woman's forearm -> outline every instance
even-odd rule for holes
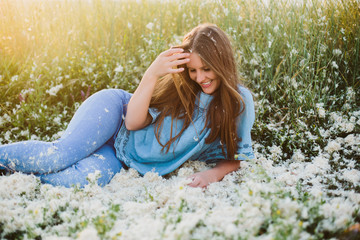
[[[230,173],[239,169],[240,165],[240,161],[234,160],[222,160],[213,168],[206,171],[196,173],[189,177],[193,180],[191,183],[187,184],[192,187],[202,187],[202,188],[206,187],[211,183],[221,181],[224,177],[226,175]]]
[[[240,161],[236,160],[222,160],[213,168],[208,171],[211,171],[216,177],[217,181],[219,181],[223,179],[225,175],[229,174],[230,173],[239,169],[240,165]]]
[[[127,113],[125,119],[125,125],[128,130],[137,130],[143,128],[151,122],[151,117],[148,112],[149,107],[151,98],[156,84],[157,77],[150,74],[150,73],[146,72],[143,77],[138,87],[131,98],[128,104],[127,109]]]
[[[125,125],[128,130],[137,130],[142,128],[150,124],[152,119],[148,111],[151,99],[157,80],[167,74],[178,73],[184,71],[184,68],[176,68],[176,66],[184,64],[189,62],[190,53],[182,53],[184,49],[177,48],[173,48],[168,50],[161,53],[150,66],[145,73],[138,87],[130,100],[128,104],[127,114],[125,118]]]

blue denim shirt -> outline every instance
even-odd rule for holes
[[[126,129],[125,124],[122,125],[117,136],[114,144],[117,158],[130,168],[136,169],[139,173],[143,175],[147,172],[152,171],[156,172],[160,175],[164,175],[173,171],[188,160],[198,160],[208,162],[215,162],[226,158],[222,152],[221,143],[219,139],[209,144],[205,144],[205,140],[210,133],[210,128],[204,128],[205,124],[207,107],[212,100],[212,96],[204,93],[200,92],[196,102],[196,106],[193,116],[193,122],[171,146],[168,152],[162,151],[162,147],[157,140],[154,131],[154,122],[159,114],[156,109],[150,108],[149,112],[153,118],[153,123],[142,129],[134,131],[130,131]],[[251,130],[255,119],[254,104],[252,96],[249,90],[239,85],[239,91],[245,102],[245,111],[237,118],[238,126],[238,137],[242,139],[238,144],[238,149],[236,159],[240,160],[253,159],[254,157],[251,140]],[[160,137],[160,141],[164,144],[170,139],[171,117],[167,116],[164,120]],[[173,122],[173,137],[180,131],[183,123],[181,119]]]

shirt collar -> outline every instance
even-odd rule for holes
[[[202,109],[206,109],[213,98],[213,96],[205,93],[201,91],[200,91],[197,96],[195,103],[195,105]]]

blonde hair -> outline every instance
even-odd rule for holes
[[[212,24],[203,24],[196,27],[186,34],[181,45],[176,47],[182,48],[187,52],[194,52],[198,54],[206,66],[213,70],[220,81],[219,88],[212,94],[213,98],[209,105],[207,113],[205,127],[211,128],[210,135],[206,138],[205,143],[209,144],[220,138],[221,143],[224,156],[229,160],[233,160],[237,150],[237,143],[242,140],[238,138],[237,133],[236,118],[244,111],[245,105],[243,100],[238,91],[238,87],[239,81],[237,73],[235,59],[230,40],[224,32],[218,27]],[[196,82],[190,79],[187,67],[186,65],[181,65],[186,69],[179,74],[168,75],[163,78],[159,79],[151,100],[150,107],[155,107],[161,112],[155,124],[155,134],[158,141],[167,153],[170,147],[192,122],[192,116],[195,106],[195,99],[201,88]],[[160,142],[160,137],[162,128],[162,124],[166,116],[172,116],[172,128],[174,119],[183,119],[184,123],[181,130],[178,134],[174,135],[171,128],[170,136],[170,140],[164,144]],[[225,154],[224,145],[226,149],[227,154]]]

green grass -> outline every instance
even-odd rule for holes
[[[246,236],[282,239],[300,239],[302,235],[314,239],[346,238],[346,228],[360,220],[360,212],[358,207],[346,215],[334,207],[334,215],[322,211],[324,204],[335,206],[331,200],[338,197],[344,200],[343,207],[349,204],[349,194],[360,194],[360,184],[343,178],[344,170],[360,169],[360,155],[358,142],[360,130],[360,0],[305,0],[294,5],[295,0],[269,0],[267,5],[258,0],[148,0],[125,0],[113,1],[91,0],[0,0],[0,144],[30,139],[55,140],[60,136],[80,104],[88,95],[105,88],[121,88],[131,92],[135,90],[144,72],[159,53],[173,45],[180,43],[183,35],[199,23],[212,22],[224,29],[231,38],[238,62],[238,68],[244,82],[254,93],[256,104],[256,120],[252,133],[254,148],[259,161],[265,164],[273,163],[289,173],[289,180],[297,163],[316,162],[317,157],[326,159],[331,167],[313,175],[320,183],[322,196],[314,196],[312,179],[299,177],[294,186],[274,185],[283,181],[268,174],[266,169],[252,166],[239,171],[247,172],[235,177],[236,184],[230,186],[230,191],[236,192],[236,196],[224,196],[225,188],[219,187],[213,192],[196,195],[197,199],[217,198],[245,210],[233,224],[240,228],[250,220],[246,214],[256,209],[263,210],[264,206],[249,203],[270,203],[269,212],[261,214],[262,222],[257,229],[248,229],[238,239]],[[187,221],[186,216],[203,212],[193,204],[191,193],[184,199],[176,199],[179,191],[171,180],[153,182],[146,178],[134,177],[130,170],[112,184],[121,186],[119,191],[103,188],[99,191],[92,182],[88,189],[61,189],[62,194],[51,196],[61,190],[42,185],[35,177],[10,175],[9,179],[24,179],[11,182],[15,191],[10,198],[13,205],[4,213],[14,213],[13,219],[4,217],[0,223],[0,236],[7,239],[38,238],[47,233],[62,236],[78,237],[80,232],[89,226],[93,227],[102,239],[122,239],[122,234],[127,235],[115,223],[122,220],[130,225],[134,222],[124,213],[123,204],[127,202],[154,202],[163,216],[159,221],[163,227],[159,237],[165,237]],[[205,231],[218,239],[227,239],[226,231],[207,228],[206,220],[213,219],[213,212],[219,209],[210,205],[205,217],[177,237],[185,239]],[[103,213],[84,211],[101,196],[106,196]],[[293,223],[282,209],[285,199],[300,206],[288,213],[297,224]],[[324,228],[324,222],[337,220],[333,217],[342,215],[348,220],[331,229]],[[25,192],[16,194],[24,183],[31,183],[25,187]],[[30,226],[13,227],[19,222],[28,222]],[[341,146],[333,151],[330,145],[335,142]],[[131,193],[129,199],[121,195],[122,191]],[[168,192],[170,197],[169,203],[162,202]],[[57,208],[49,204],[60,199]],[[304,167],[305,174],[315,169]],[[130,186],[121,185],[124,178]],[[3,176],[2,181],[8,184],[7,177]],[[36,218],[38,222],[32,221],[28,216]],[[329,214],[335,219],[325,219]],[[261,183],[261,190],[256,183]]]
[[[258,103],[257,118],[253,133],[254,140],[265,146],[279,145],[284,153],[278,160],[287,159],[299,148],[309,158],[317,155],[314,144],[325,147],[327,143],[318,132],[331,126],[330,112],[341,112],[345,114],[359,110],[360,60],[360,7],[358,0],[311,0],[295,4],[288,0],[274,1],[265,4],[258,0],[214,1],[187,0],[183,1],[102,1],[98,0],[86,1],[76,0],[48,1],[2,0],[0,5],[0,139],[2,143],[30,139],[54,140],[65,129],[75,110],[85,98],[87,92],[91,94],[103,88],[122,88],[131,92],[135,90],[145,70],[160,52],[181,41],[182,35],[201,22],[212,22],[224,29],[232,39],[239,65],[239,71],[245,82],[254,92]],[[318,137],[304,142],[304,130],[299,120],[307,126],[310,133]],[[277,124],[283,126],[281,132],[270,131],[267,124]],[[326,111],[326,117],[320,118],[317,114],[320,104]],[[49,89],[58,85],[62,86],[56,94],[50,96]],[[359,124],[349,133],[359,133]]]

